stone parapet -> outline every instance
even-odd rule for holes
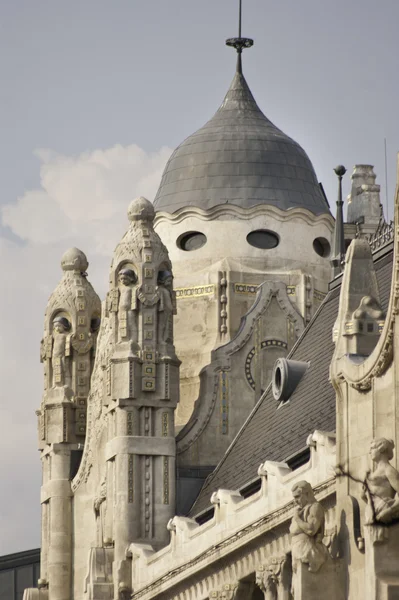
[[[305,479],[311,483],[319,502],[327,502],[327,521],[332,519],[332,504],[328,499],[335,494],[335,478],[333,470],[335,463],[335,453],[334,434],[316,431],[309,438],[311,456],[309,462],[293,471],[286,464],[267,461],[261,465],[258,472],[262,480],[261,489],[245,499],[237,490],[218,490],[212,494],[211,503],[214,508],[214,516],[200,526],[196,520],[177,516],[169,521],[168,528],[171,532],[171,543],[156,553],[150,545],[133,544],[128,548],[132,561],[132,579],[133,598],[154,599],[169,589],[168,598],[174,597],[172,590],[175,585],[179,585],[179,589],[189,589],[195,576],[205,568],[214,574],[209,580],[209,585],[219,577],[221,584],[231,583],[229,573],[224,569],[225,559],[250,542],[261,546],[265,560],[278,551],[279,556],[288,553],[290,549],[287,524],[291,516],[293,505],[291,489],[298,482]],[[256,571],[259,566],[257,562],[261,555],[254,550],[252,559],[250,553],[235,567],[240,579]],[[270,549],[265,542],[265,534],[279,526],[279,534]],[[212,588],[205,583],[208,579],[204,577],[202,591],[196,598],[207,598]]]

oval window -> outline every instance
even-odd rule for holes
[[[251,245],[256,248],[263,249],[271,249],[277,247],[279,243],[279,239],[278,235],[271,231],[267,230],[257,230],[250,232],[247,236],[247,242]]]
[[[177,242],[177,246],[181,249],[185,251],[191,251],[196,250],[202,247],[206,244],[207,239],[204,233],[198,232],[191,232],[184,234],[178,238]]]
[[[331,250],[329,242],[324,238],[321,237],[317,238],[313,241],[313,248],[316,253],[320,256],[325,258],[329,256]]]

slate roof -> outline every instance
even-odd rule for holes
[[[321,191],[312,165],[305,151],[293,140],[276,127],[259,109],[242,73],[237,71],[221,106],[212,119],[182,143],[173,153],[166,166],[154,203],[155,210],[172,213],[183,207],[192,206],[208,209],[227,202],[244,208],[262,204],[274,205],[284,210],[294,207],[305,207],[315,214],[329,213],[329,207]]]
[[[230,489],[240,489],[256,477],[258,466],[266,460],[283,461],[305,448],[307,436],[315,430],[334,431],[336,426],[335,393],[329,381],[329,368],[334,348],[332,340],[332,329],[338,312],[340,285],[330,291],[313,319],[291,352],[290,359],[302,361],[310,361],[310,367],[287,403],[278,408],[278,404],[272,394],[270,385],[250,415],[215,471],[207,478],[199,495],[190,512],[191,516],[196,515],[209,507],[211,494],[219,488]],[[375,261],[377,277],[383,308],[387,309],[390,291],[392,267],[392,249]]]

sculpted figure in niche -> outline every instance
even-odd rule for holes
[[[173,343],[172,324],[172,316],[175,312],[173,297],[173,274],[169,271],[159,271],[157,280],[159,297],[159,303],[158,308],[159,312],[158,325],[158,338],[159,342],[168,343]]]
[[[292,491],[296,506],[290,527],[291,547],[294,573],[296,572],[298,563],[300,562],[308,565],[309,572],[317,572],[324,563],[328,560],[329,556],[327,549],[322,542],[324,535],[325,514],[324,509],[321,504],[316,501],[311,485],[305,481],[301,481],[293,486]]]
[[[135,311],[137,306],[136,301],[136,289],[137,277],[134,271],[129,268],[124,268],[119,271],[118,278],[119,299],[118,306],[118,316],[119,326],[118,341],[132,341],[137,342],[138,337],[136,316]]]
[[[51,357],[52,373],[52,381],[53,387],[67,386],[71,384],[71,376],[69,360],[70,352],[70,332],[71,326],[67,318],[58,316],[53,320],[52,351]]]
[[[399,518],[399,473],[389,462],[393,457],[394,441],[384,438],[379,438],[372,441],[370,447],[370,456],[376,466],[375,470],[367,474],[362,491],[362,498],[367,503],[366,514],[366,524],[382,523],[387,524]]]

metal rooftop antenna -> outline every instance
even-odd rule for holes
[[[237,58],[237,72],[242,74],[242,63],[241,58],[242,50],[246,48],[250,48],[254,44],[254,40],[249,38],[245,38],[241,37],[242,11],[242,0],[239,0],[239,20],[238,37],[234,38],[230,38],[226,40],[226,45],[227,45],[236,49],[238,55]]]

